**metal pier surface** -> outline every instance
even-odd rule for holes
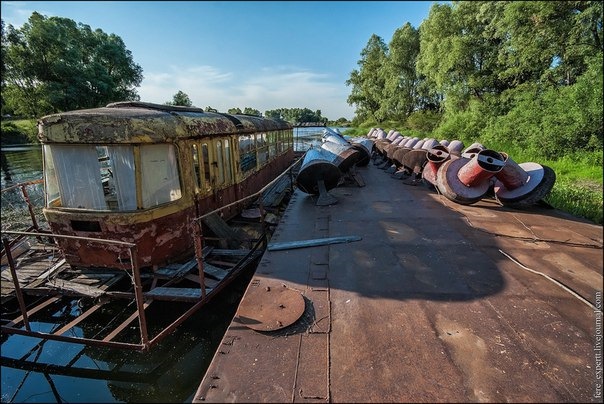
[[[344,186],[329,191],[339,201],[335,205],[315,206],[316,197],[296,190],[270,242],[281,243],[336,237],[361,236],[357,241],[266,251],[210,366],[193,397],[193,402],[576,402],[601,401],[602,335],[602,227],[581,221],[556,210],[538,206],[525,210],[511,210],[488,198],[468,206],[454,203],[425,186],[408,186],[371,164],[358,170],[367,186]],[[250,306],[242,310],[250,300],[266,318],[250,322]],[[298,318],[300,305],[297,295],[303,296],[303,314]]]

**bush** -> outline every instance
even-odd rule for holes
[[[418,111],[412,113],[407,119],[405,123],[405,127],[415,132],[426,133],[432,133],[439,124],[442,118],[442,114],[438,112],[434,111]]]
[[[3,120],[1,123],[1,136],[3,145],[16,144],[38,143],[37,136],[37,124],[35,120]]]

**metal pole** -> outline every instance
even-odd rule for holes
[[[201,220],[194,220],[194,234],[195,254],[197,263],[199,279],[201,291],[201,298],[205,299],[206,295],[204,267],[203,258],[203,238],[202,225]]]
[[[21,186],[22,193],[27,204],[34,229],[39,232],[39,229],[35,215],[30,199],[24,185]]]
[[[10,270],[14,285],[16,295],[22,315],[23,319],[24,325],[27,331],[31,331],[28,319],[27,311],[23,297],[22,291],[17,277],[16,270],[9,242],[7,238],[3,238],[3,243]]]
[[[137,307],[140,331],[141,339],[141,343],[146,350],[149,346],[149,341],[146,320],[144,302],[144,298],[142,290],[142,285],[137,257],[136,246],[129,247],[129,253],[132,265],[135,291],[135,296]]]

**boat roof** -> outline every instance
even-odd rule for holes
[[[43,143],[155,143],[193,137],[251,133],[290,129],[291,125],[285,121],[240,114],[236,115],[216,112],[207,112],[200,108],[165,105],[142,102],[127,101],[108,104],[104,107],[63,112],[44,116],[38,120],[38,138]]]

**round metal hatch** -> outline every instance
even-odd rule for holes
[[[298,292],[288,288],[284,285],[276,286],[264,286],[252,284],[246,293],[238,309],[235,319],[238,322],[256,331],[274,331],[291,325],[301,317],[305,309],[305,302],[303,296]]]

